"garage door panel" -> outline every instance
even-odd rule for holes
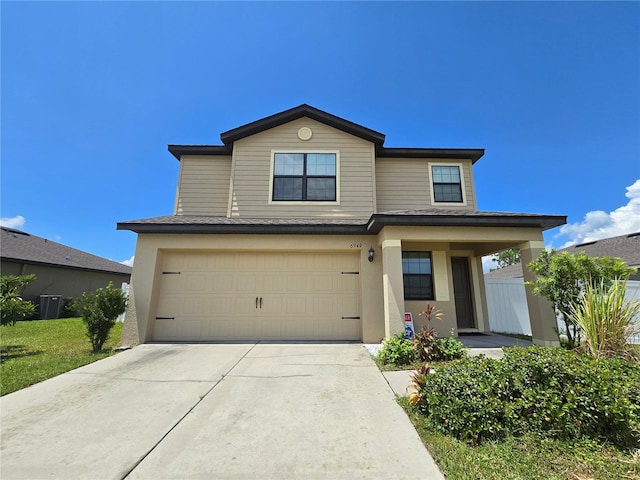
[[[253,292],[255,293],[258,289],[256,274],[252,273],[250,274],[238,274],[235,279],[235,290],[238,292]]]
[[[234,306],[233,310],[235,313],[247,315],[257,315],[256,302],[256,297],[254,296],[243,295],[233,296],[233,302]],[[213,311],[212,314],[216,314]]]
[[[286,293],[307,292],[311,293],[311,289],[309,285],[310,281],[308,275],[302,274],[291,274],[286,276],[285,286],[286,286],[282,293]]]
[[[207,276],[207,292],[233,292],[236,290],[234,284],[234,275],[230,273],[209,273]]]
[[[183,304],[183,309],[182,313],[189,315],[203,315],[205,312],[205,297],[196,295],[190,295],[184,299]]]
[[[157,311],[159,316],[175,316],[183,311],[183,295],[177,294],[164,294],[159,297]]]
[[[199,292],[203,293],[207,291],[207,283],[206,281],[207,277],[207,273],[192,273],[185,276],[184,284],[187,291],[194,293]]]
[[[337,335],[344,338],[360,338],[361,334],[361,321],[358,319],[341,319],[337,325],[338,329]]]
[[[192,271],[207,271],[207,258],[206,254],[191,254],[185,257],[182,268],[183,270]]]
[[[307,312],[307,305],[306,298],[290,296],[284,299],[285,308],[284,309],[284,313],[288,315],[305,315]]]
[[[337,285],[336,289],[341,292],[359,292],[359,275],[347,274],[341,274],[337,279]]]
[[[286,282],[287,280],[286,273],[282,272],[275,273],[268,273],[264,274],[262,284],[260,290],[262,292],[281,293],[286,291]]]
[[[337,307],[335,297],[326,295],[322,296],[317,296],[312,299],[313,305],[312,311],[316,314],[336,314],[340,311]]]
[[[233,297],[225,296],[209,296],[206,301],[206,312],[210,312],[212,317],[214,314],[216,317],[227,314],[233,314],[235,305],[235,300]]]
[[[279,319],[274,319],[270,320],[266,319],[264,321],[260,322],[262,326],[262,336],[267,339],[278,339],[284,337],[283,325],[283,321]]]
[[[284,313],[283,298],[279,296],[263,297],[262,306],[260,311],[256,313],[262,315],[273,314],[280,314]]]
[[[330,273],[318,273],[312,277],[312,287],[313,291],[318,292],[331,292],[336,291],[336,286],[337,278],[340,274],[333,272]]]
[[[156,314],[161,317],[174,317],[176,320],[155,320],[153,339],[164,341],[285,339],[283,340],[361,340],[361,323],[359,319],[359,275],[353,273],[359,270],[359,257],[356,253],[342,254],[320,253],[253,254],[239,253],[174,253],[165,255],[162,270],[180,274],[162,275]],[[347,321],[341,317],[356,317]]]
[[[160,291],[165,292],[172,292],[183,291],[185,290],[184,283],[184,277],[178,274],[170,274],[162,273],[160,280]]]
[[[355,316],[359,310],[359,298],[354,295],[338,295],[334,298],[337,304],[337,310],[340,312],[348,312],[343,316]]]

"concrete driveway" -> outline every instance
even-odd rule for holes
[[[4,479],[162,479],[169,478],[244,479],[346,479],[443,478],[402,409],[395,403],[394,394],[361,344],[249,343],[245,344],[165,344],[143,345],[1,398],[0,477]]]

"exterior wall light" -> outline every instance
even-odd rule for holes
[[[375,251],[372,246],[370,248],[368,251],[368,260],[369,262],[373,262],[374,258]]]

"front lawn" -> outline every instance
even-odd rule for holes
[[[0,395],[4,395],[21,389],[68,371],[112,355],[117,352],[112,348],[118,345],[122,330],[122,323],[116,323],[102,351],[95,354],[91,352],[91,345],[86,335],[86,328],[81,318],[70,319],[23,321],[11,326],[0,326]]]

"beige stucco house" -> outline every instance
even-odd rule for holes
[[[403,329],[404,312],[412,312],[418,329],[424,320],[416,314],[433,302],[446,314],[437,327],[440,333],[489,330],[481,257],[517,245],[526,262],[544,249],[542,231],[564,224],[565,216],[477,211],[472,166],[485,154],[483,149],[416,148],[385,148],[385,135],[305,104],[222,133],[222,145],[169,145],[169,151],[181,162],[173,215],[118,223],[118,229],[138,232],[132,283],[135,300],[135,318],[131,310],[126,322],[137,319],[137,330],[129,324],[127,343],[163,341],[295,340],[343,340],[375,342]],[[535,343],[552,344],[557,341],[552,311],[542,298],[527,295]]]

